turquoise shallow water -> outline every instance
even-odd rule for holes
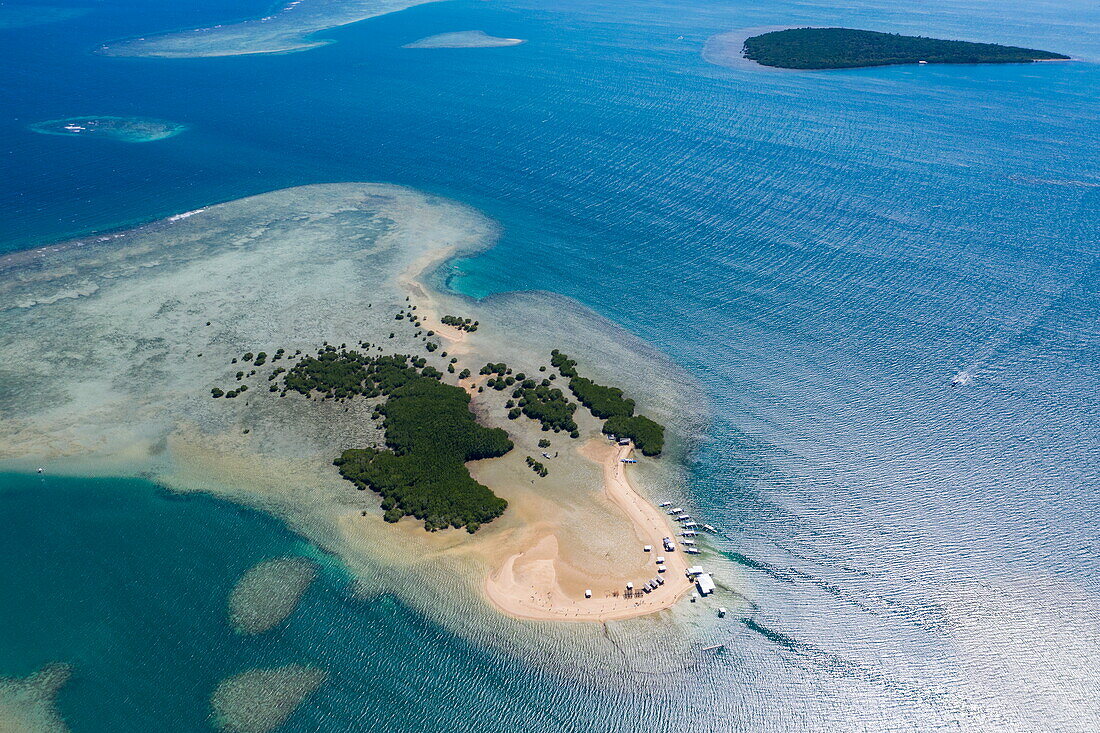
[[[479,718],[479,729],[505,731],[536,722],[544,729],[573,730],[567,710],[600,710],[599,692],[532,669],[513,657],[489,651],[452,635],[387,595],[364,598],[356,594],[338,562],[321,554],[269,516],[201,495],[178,496],[141,480],[103,480],[0,474],[0,514],[7,529],[0,537],[0,586],[6,590],[0,609],[0,670],[6,676],[25,676],[54,661],[72,665],[73,675],[57,696],[57,707],[73,731],[210,731],[209,698],[220,679],[257,667],[305,664],[326,670],[327,680],[279,730],[470,730],[470,718]],[[298,555],[314,559],[322,570],[286,623],[253,638],[240,635],[229,625],[227,604],[231,589],[245,571],[264,559]],[[605,724],[616,729],[626,724],[613,709]]]
[[[1100,715],[1089,694],[1096,677],[1075,664],[1100,650],[1094,615],[1100,583],[1100,538],[1094,524],[1100,455],[1097,241],[1100,237],[1100,65],[1100,17],[1093,3],[987,5],[941,1],[915,8],[872,2],[829,4],[460,2],[432,4],[324,34],[339,42],[308,53],[273,57],[176,61],[107,59],[87,55],[102,41],[262,12],[261,4],[223,8],[189,1],[168,6],[106,3],[79,19],[3,33],[0,127],[7,175],[0,177],[0,247],[9,250],[152,219],[271,188],[321,181],[376,180],[408,184],[469,202],[502,223],[504,235],[496,248],[441,270],[439,280],[471,296],[538,287],[573,296],[660,347],[701,379],[713,418],[691,459],[692,480],[684,499],[726,530],[722,548],[743,563],[753,582],[754,625],[730,625],[731,655],[698,685],[729,691],[717,727],[725,729],[968,727],[1087,729]],[[820,74],[721,69],[700,59],[705,38],[735,28],[784,23],[837,24],[1010,43],[1067,52],[1086,62],[1002,67],[903,67]],[[408,685],[435,679],[407,702],[418,710],[454,710],[449,675],[466,674],[483,719],[470,727],[502,728],[542,709],[549,727],[629,728],[632,699],[599,699],[554,683],[511,686],[534,672],[489,655],[391,604],[388,616],[351,600],[330,577],[306,601],[369,617],[378,634],[429,632],[446,650],[409,667]],[[93,114],[149,116],[188,124],[180,136],[143,146],[33,135],[24,128],[34,121]],[[148,495],[141,502],[225,518],[225,530],[293,544],[273,523],[220,504]],[[411,52],[399,45],[433,34],[474,28],[530,42],[508,49]],[[273,644],[275,651],[232,650],[210,668],[195,664],[189,720],[200,721],[208,682],[249,654],[308,658],[316,650]],[[23,674],[65,647],[30,633],[3,638],[0,674]],[[107,730],[105,718],[76,718],[97,697],[79,673],[60,701],[82,730]],[[338,726],[340,708],[321,693],[296,724]],[[136,598],[174,604],[173,589],[151,579]],[[121,670],[126,657],[112,646],[91,662]],[[46,494],[32,493],[27,517],[51,516]],[[197,632],[206,651],[227,643],[213,625]],[[300,627],[300,646],[331,632],[319,622]],[[369,721],[385,715],[382,696],[361,705]],[[56,631],[80,618],[69,605],[57,611]],[[5,593],[0,614],[19,614],[24,601]],[[27,553],[42,540],[28,517]],[[131,521],[121,505],[113,522]]]

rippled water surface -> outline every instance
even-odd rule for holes
[[[59,23],[0,30],[0,125],[6,174],[0,178],[0,247],[12,250],[147,220],[264,190],[317,181],[362,180],[401,183],[460,199],[502,223],[499,246],[438,273],[453,289],[477,297],[514,289],[546,289],[572,296],[639,334],[694,372],[706,389],[695,409],[711,419],[693,454],[684,501],[723,528],[722,549],[744,567],[751,614],[728,625],[728,654],[667,684],[681,699],[714,701],[714,729],[1095,729],[1100,721],[1092,659],[1100,652],[1100,535],[1095,524],[1100,466],[1100,153],[1100,12],[1094,2],[986,4],[943,0],[912,7],[893,3],[473,2],[436,3],[327,33],[336,43],[307,53],[230,59],[132,60],[88,56],[104,40],[249,16],[264,3],[221,6],[189,0],[169,6],[104,2],[89,14]],[[453,638],[399,607],[351,601],[331,578],[306,594],[326,610],[302,615],[298,653],[275,643],[270,654],[296,662],[347,637],[338,619],[361,618],[380,644],[407,639],[398,661],[426,635],[433,641],[411,666],[381,661],[366,678],[390,694],[336,704],[329,683],[290,722],[300,730],[345,729],[337,720],[357,705],[359,725],[429,720],[454,729],[506,729],[536,720],[549,729],[648,729],[639,713],[667,725],[686,715],[624,693],[621,699],[575,688]],[[1069,53],[1081,61],[1017,66],[903,67],[812,74],[720,68],[701,59],[706,37],[738,28],[782,24],[836,24],[1031,46]],[[186,123],[188,134],[142,146],[34,135],[26,123],[79,115],[147,116]],[[27,559],[44,542],[35,522],[77,527],[82,516],[20,484]],[[529,42],[510,48],[411,52],[399,46],[427,35],[473,28]],[[138,722],[80,712],[79,696],[98,694],[78,673],[60,699],[76,730],[121,730]],[[224,655],[193,687],[196,691],[254,652],[203,627],[194,653]],[[55,657],[3,635],[0,675],[24,675]],[[188,602],[150,572],[132,602]],[[151,512],[233,514],[235,510],[146,498]],[[94,662],[151,687],[111,646]],[[247,515],[250,535],[288,543],[271,522]],[[120,630],[135,659],[158,638]],[[4,592],[0,613],[15,615],[26,601]],[[178,706],[200,730],[207,710]],[[77,612],[61,607],[55,628],[70,627]]]

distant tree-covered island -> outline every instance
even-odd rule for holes
[[[995,44],[947,40],[843,28],[796,28],[769,32],[746,39],[743,46],[743,57],[766,66],[794,69],[833,69],[921,63],[940,64],[1027,63],[1039,60],[1067,60],[1068,56],[1047,51]]]

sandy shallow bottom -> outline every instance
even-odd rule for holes
[[[266,733],[281,726],[301,703],[324,682],[326,675],[323,671],[301,665],[288,665],[281,667],[250,670],[222,681],[213,693],[211,701],[214,722],[222,730],[231,733]]]
[[[304,558],[274,558],[260,563],[249,570],[236,584],[228,600],[229,619],[235,629],[244,634],[258,634],[270,630],[284,621],[296,608],[302,595],[317,576],[317,568],[313,562]]]
[[[24,679],[0,679],[0,731],[7,733],[64,733],[69,730],[54,707],[54,698],[58,691],[67,681],[71,674],[71,668],[65,664],[51,664]]]
[[[403,46],[403,48],[413,49],[448,48],[452,49],[463,48],[482,48],[505,47],[517,45],[524,43],[525,39],[496,37],[487,34],[482,30],[443,33],[421,39]]]
[[[8,345],[0,359],[0,467],[90,475],[141,475],[179,491],[205,491],[272,512],[317,545],[339,556],[358,580],[361,593],[391,592],[454,631],[525,655],[542,648],[548,664],[598,669],[601,645],[618,658],[625,648],[645,649],[656,623],[667,637],[689,640],[710,630],[712,612],[680,599],[687,585],[671,557],[666,588],[634,606],[606,594],[657,575],[653,555],[640,551],[668,526],[641,497],[684,497],[684,474],[676,457],[697,425],[683,421],[682,405],[699,401],[690,378],[629,334],[566,299],[545,293],[510,294],[475,303],[428,289],[423,276],[445,257],[490,246],[496,227],[473,210],[408,189],[375,184],[329,184],[282,190],[186,213],[139,229],[0,258],[0,325]],[[233,358],[247,351],[312,350],[322,343],[380,342],[388,352],[426,353],[413,328],[393,315],[409,303],[429,325],[448,312],[481,321],[474,335],[436,325],[443,347],[427,358],[442,371],[451,357],[475,373],[487,361],[505,361],[518,371],[536,373],[556,346],[573,355],[593,378],[623,386],[645,412],[671,426],[668,456],[631,465],[629,483],[592,417],[580,409],[581,440],[542,431],[534,421],[506,419],[506,391],[476,394],[472,405],[483,423],[508,429],[517,448],[504,457],[470,464],[472,474],[510,502],[507,513],[472,536],[463,531],[428,533],[410,517],[393,526],[382,521],[376,495],[352,490],[331,464],[342,448],[379,442],[368,401],[340,404],[269,393],[263,373],[246,379],[253,389],[235,400],[211,400],[210,388],[236,386]],[[598,624],[534,624],[533,618],[608,620],[666,608],[619,628],[612,643]],[[539,479],[523,461],[548,450],[549,477]],[[680,666],[679,652],[646,659],[643,665]],[[594,590],[591,608],[577,611],[585,588]],[[527,604],[525,598],[542,593],[555,602]],[[536,445],[549,435],[551,449]]]

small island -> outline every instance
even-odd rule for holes
[[[1043,60],[1068,60],[1068,56],[1047,51],[995,44],[948,40],[843,28],[795,28],[768,32],[748,38],[744,42],[742,51],[745,58],[765,66],[792,69],[834,69],[919,63],[936,64],[1023,63]]]
[[[51,120],[30,124],[29,129],[38,134],[100,138],[124,142],[138,143],[162,140],[176,135],[185,130],[187,125],[149,118],[108,116],[86,116]]]
[[[403,48],[410,49],[429,49],[489,48],[514,46],[524,43],[524,39],[496,37],[487,34],[479,30],[469,31],[451,32],[434,35],[404,45]]]

